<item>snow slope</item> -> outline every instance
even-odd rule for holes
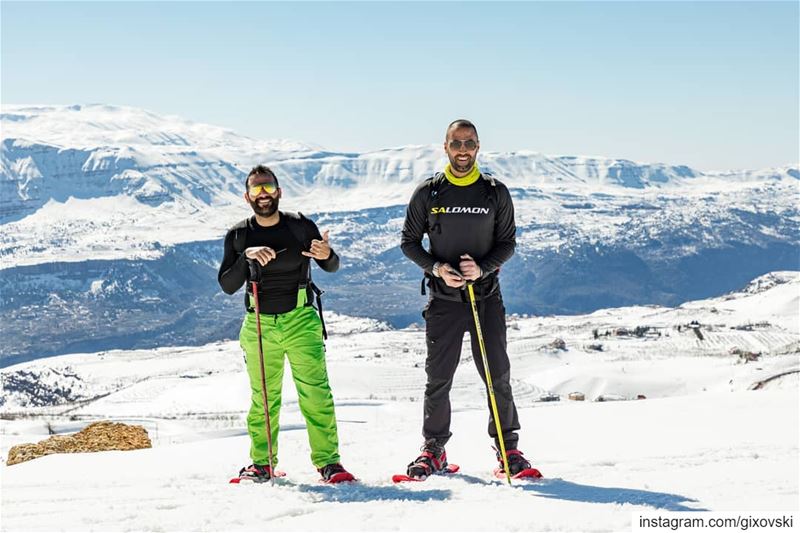
[[[287,371],[281,420],[280,463],[290,475],[273,486],[229,486],[226,480],[247,462],[248,442],[243,423],[249,395],[240,350],[234,341],[200,347],[76,354],[47,358],[2,369],[2,453],[14,444],[78,430],[91,420],[110,419],[145,425],[155,443],[151,450],[51,456],[2,469],[2,529],[33,531],[311,530],[408,531],[628,531],[634,513],[653,511],[798,511],[800,324],[798,320],[800,277],[794,271],[760,277],[741,292],[671,308],[650,306],[607,309],[580,316],[509,317],[509,351],[522,428],[520,447],[547,476],[542,482],[507,485],[490,477],[494,462],[486,427],[486,401],[466,343],[452,393],[454,436],[448,444],[448,457],[462,467],[461,474],[398,487],[389,480],[417,454],[424,383],[424,332],[415,327],[397,330],[377,321],[334,315],[329,319],[328,366],[337,407],[343,463],[360,478],[357,484],[333,487],[319,484],[309,461],[304,425]],[[731,348],[761,353],[758,361],[745,363]],[[641,336],[619,334],[621,327],[632,331],[638,326],[651,328]],[[568,401],[568,393],[584,392],[587,402]],[[555,337],[565,341],[563,350],[550,346]],[[647,399],[630,401],[590,401],[633,398],[641,394]],[[698,322],[703,340],[688,325]]]
[[[419,405],[399,402],[338,402],[343,461],[360,477],[357,484],[336,487],[320,485],[308,461],[304,430],[296,416],[289,416],[281,433],[282,465],[290,475],[275,485],[227,486],[227,478],[246,461],[247,437],[229,434],[142,451],[53,456],[3,469],[3,530],[36,531],[184,531],[188,530],[395,531],[628,531],[633,513],[660,510],[796,511],[798,499],[797,390],[715,393],[637,402],[577,404],[523,408],[520,413],[524,448],[548,478],[543,482],[507,485],[489,475],[494,459],[482,432],[487,416],[478,410],[456,412],[448,455],[461,464],[463,473],[414,485],[394,486],[388,478],[415,456],[418,444]],[[342,390],[344,380],[337,375],[333,385]]]

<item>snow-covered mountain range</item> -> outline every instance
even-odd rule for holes
[[[381,319],[398,326],[420,320],[419,270],[398,251],[405,203],[418,182],[444,166],[441,146],[409,146],[364,153],[336,153],[296,141],[251,139],[225,129],[127,107],[93,106],[3,106],[0,122],[0,295],[2,364],[66,352],[208,342],[235,336],[242,298],[222,295],[215,279],[225,229],[250,214],[241,197],[245,172],[256,163],[267,163],[278,173],[284,193],[282,208],[303,211],[331,232],[332,243],[344,260],[339,274],[316,276],[327,293],[326,307],[342,313]],[[607,307],[638,304],[672,305],[733,290],[766,271],[800,268],[799,170],[797,166],[751,171],[700,172],[682,165],[648,164],[603,157],[548,156],[530,151],[507,153],[486,151],[479,156],[481,166],[509,185],[515,200],[519,249],[501,274],[508,311],[539,314],[587,312]]]

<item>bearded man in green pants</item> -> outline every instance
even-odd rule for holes
[[[306,421],[311,452],[311,460],[324,480],[329,482],[348,481],[355,479],[341,466],[338,448],[338,437],[333,398],[328,379],[323,338],[324,325],[313,303],[318,292],[310,279],[311,257],[326,272],[335,272],[339,266],[339,258],[329,245],[327,230],[322,236],[315,223],[302,215],[277,210],[282,193],[276,175],[266,166],[260,165],[253,168],[247,176],[244,197],[255,214],[229,230],[224,241],[224,255],[217,279],[226,294],[234,294],[251,277],[256,276],[258,294],[254,294],[250,283],[245,293],[246,314],[240,332],[240,344],[245,353],[252,397],[247,423],[251,442],[251,465],[240,470],[239,478],[260,482],[269,480],[277,463],[279,418],[284,365],[284,357],[288,359],[297,391],[300,409]],[[256,308],[260,311],[261,337],[273,453],[270,457],[262,391],[262,372],[259,354]]]

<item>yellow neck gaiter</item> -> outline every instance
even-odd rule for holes
[[[448,162],[444,170],[447,180],[454,185],[461,186],[467,186],[472,184],[477,181],[480,176],[480,171],[476,162],[473,166],[471,171],[466,175],[462,177],[457,177],[452,174],[451,166]]]

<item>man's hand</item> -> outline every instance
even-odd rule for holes
[[[331,249],[329,243],[329,230],[326,230],[322,236],[322,240],[313,239],[311,243],[310,251],[302,251],[302,255],[319,260],[325,260],[329,258],[331,253]]]
[[[454,288],[461,288],[465,283],[463,277],[447,263],[442,263],[438,270],[440,278],[444,281],[447,286]]]
[[[482,274],[482,271],[472,257],[468,254],[464,254],[460,256],[459,270],[460,270],[466,280],[474,281],[480,278]]]
[[[265,266],[277,256],[277,252],[272,248],[265,246],[259,247],[250,247],[245,250],[245,255],[247,258],[258,262],[261,266]]]

